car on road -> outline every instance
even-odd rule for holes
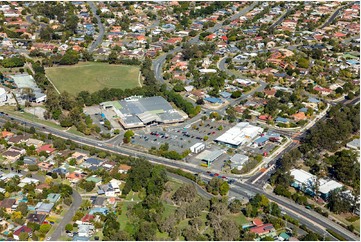
[[[234,179],[230,179],[229,181],[228,179],[228,184],[232,184],[236,182],[235,181]]]
[[[47,237],[47,239],[45,240],[50,241],[51,239],[51,237]]]
[[[212,173],[208,174],[212,177],[214,177],[216,175]]]
[[[208,171],[205,173],[209,174],[212,172]]]
[[[217,173],[215,173],[214,176],[219,176],[219,174]]]
[[[227,179],[227,177],[225,176],[220,177],[223,179]]]
[[[102,147],[104,145],[99,143],[98,142],[98,146]]]

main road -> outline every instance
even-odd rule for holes
[[[45,133],[50,133],[53,135],[58,136],[64,139],[69,139],[77,143],[95,147],[99,149],[123,155],[144,158],[153,163],[161,164],[172,167],[182,169],[189,172],[203,174],[203,170],[197,166],[192,166],[180,161],[175,161],[145,153],[127,149],[123,147],[116,147],[104,145],[98,141],[88,138],[82,137],[62,131],[33,122],[28,121],[14,116],[10,117],[9,115],[3,115],[0,117],[4,120],[10,120],[25,124],[29,127],[32,126]],[[257,193],[264,194],[271,200],[279,204],[288,210],[301,215],[300,217],[294,217],[302,222],[300,223],[307,224],[310,220],[321,228],[327,228],[337,232],[349,240],[354,240],[358,241],[359,239],[356,235],[327,218],[322,216],[315,212],[307,210],[288,199],[271,194],[249,184],[237,182],[231,190],[235,192],[242,192],[242,194],[248,191],[255,194]],[[68,216],[71,217],[76,210],[75,207]],[[62,223],[59,227],[60,232],[63,230],[62,225],[66,226]],[[76,201],[81,201],[78,199],[74,199],[73,203]],[[55,240],[55,236],[52,236],[51,239]],[[55,235],[60,236],[59,231]]]
[[[94,51],[96,47],[100,45],[102,42],[104,34],[104,28],[103,23],[102,23],[100,18],[97,14],[97,8],[94,3],[95,2],[89,1],[88,3],[92,12],[94,16],[97,20],[98,27],[99,31],[99,34],[95,40],[93,41],[88,50],[90,53]]]

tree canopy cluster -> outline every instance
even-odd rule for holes
[[[14,57],[5,58],[4,60],[0,61],[0,64],[5,68],[6,68],[23,67],[25,63],[25,58],[23,57],[18,56],[14,56]]]

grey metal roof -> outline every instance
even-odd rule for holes
[[[216,151],[212,151],[210,154],[206,155],[207,156],[203,158],[203,160],[208,162],[212,162],[222,155],[225,152],[222,150],[214,150]]]
[[[158,96],[153,96],[155,97],[135,98],[119,101],[121,108],[118,110],[124,115],[121,118],[123,123],[129,127],[132,126],[141,126],[148,123],[152,122],[167,123],[174,122],[183,121],[182,115],[176,110],[162,97]]]
[[[239,164],[244,164],[247,160],[248,162],[249,157],[241,154],[236,154],[230,159],[231,161],[231,162]]]

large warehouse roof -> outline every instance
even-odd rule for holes
[[[233,145],[234,146],[238,146],[244,144],[249,141],[256,137],[259,133],[263,132],[263,128],[251,125],[247,122],[241,122],[236,125],[217,138],[216,139],[217,142],[220,142]]]
[[[112,108],[117,114],[119,116],[120,122],[125,128],[141,127],[154,122],[159,123],[172,123],[184,121],[185,117],[183,116],[176,110],[162,97],[158,96],[148,97],[144,98],[140,97],[133,97],[127,98],[121,101],[113,102],[105,102],[100,104],[104,108]]]

